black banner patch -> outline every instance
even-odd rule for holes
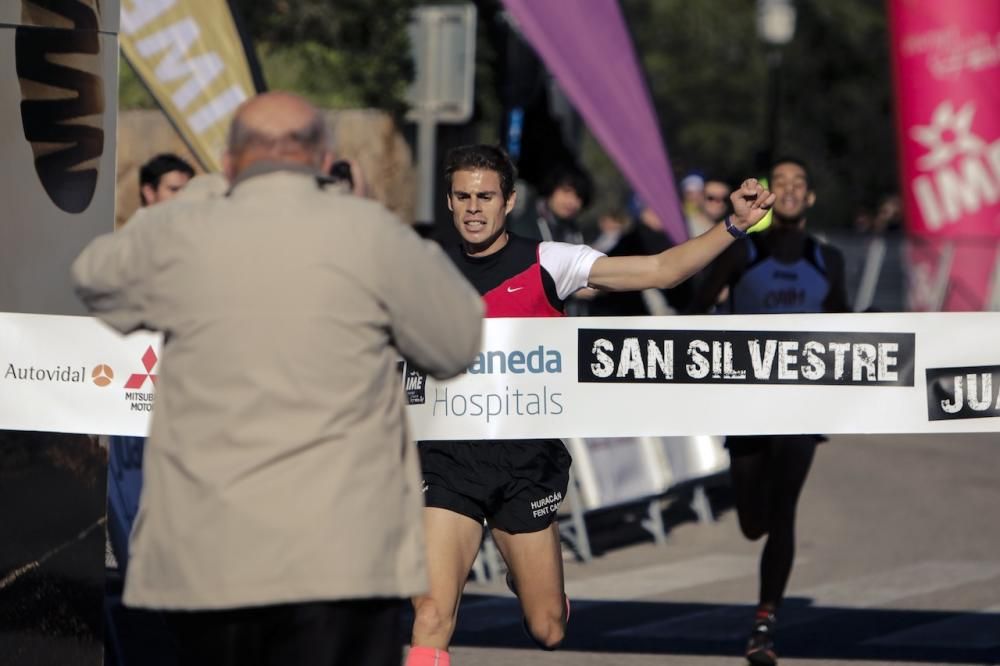
[[[402,360],[397,362],[397,371],[400,373],[407,399],[407,404],[411,405],[424,404],[426,400],[426,383],[427,373]]]
[[[1000,417],[1000,365],[926,369],[928,412],[928,417],[930,421],[992,417]]]
[[[578,329],[579,354],[578,381],[586,383],[688,383],[913,386],[915,335],[911,333],[857,333],[782,331],[680,331],[604,329]]]

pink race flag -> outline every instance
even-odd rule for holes
[[[1000,240],[1000,3],[996,0],[888,0],[899,147],[901,188],[910,242],[909,262],[911,279],[910,308],[916,310],[980,310],[988,307],[991,293],[995,292],[997,251]],[[934,289],[935,283],[945,284],[942,271],[947,271],[947,290]]]

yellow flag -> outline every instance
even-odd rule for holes
[[[251,45],[244,40],[233,13],[226,0],[122,0],[120,42],[125,56],[204,167],[211,171],[219,171],[229,122],[236,107],[264,87]]]

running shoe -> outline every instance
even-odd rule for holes
[[[755,666],[775,666],[778,660],[774,648],[774,632],[776,621],[774,615],[769,613],[758,617],[755,621],[748,643],[745,657],[749,663]]]

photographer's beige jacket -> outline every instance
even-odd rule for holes
[[[238,183],[229,195],[169,202],[143,211],[120,232],[95,239],[72,266],[78,293],[96,315],[123,333],[146,327],[165,334],[150,435],[145,454],[143,496],[132,538],[124,601],[131,606],[171,609],[213,609],[316,600],[410,596],[426,590],[421,518],[422,497],[416,448],[407,436],[398,360],[400,353],[438,378],[458,374],[472,361],[480,342],[482,306],[478,295],[437,248],[419,238],[378,203],[322,188],[313,176],[290,168],[261,172]]]

